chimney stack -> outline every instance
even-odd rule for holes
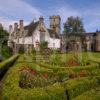
[[[39,19],[39,21],[44,22],[44,19],[42,15]]]
[[[14,32],[16,32],[18,28],[18,23],[14,23]]]
[[[12,25],[9,25],[9,33],[12,33],[13,28]]]
[[[20,26],[20,30],[22,30],[24,27],[24,21],[22,20],[19,21]]]

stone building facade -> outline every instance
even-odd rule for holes
[[[84,51],[82,50],[93,51],[100,51],[100,33],[99,31],[90,33],[74,34],[66,34],[66,35],[62,33],[61,35],[61,26],[60,28],[61,19],[59,15],[55,16],[54,15],[49,17],[49,29],[45,26],[44,19],[45,18],[41,17],[40,16],[39,21],[35,22],[34,21],[29,24],[30,25],[24,26],[23,20],[20,20],[19,23],[14,23],[14,26],[10,25],[9,28],[9,37],[8,46],[12,47],[16,51],[18,51],[19,46],[25,45],[25,50],[27,50],[33,47],[34,47],[38,46],[36,44],[41,42],[43,41],[47,41],[48,43],[48,47],[51,48],[61,49],[61,51],[65,51],[64,52],[72,50],[77,50]]]
[[[61,50],[65,52],[68,51],[74,50],[78,51],[76,50],[85,51],[100,51],[100,32],[98,31],[96,32],[89,33],[75,34],[77,33],[73,34],[68,34],[66,35],[62,34],[61,37],[62,38],[61,41],[62,41],[61,44]]]
[[[23,46],[26,51],[30,51],[30,49],[35,48],[36,50],[37,46],[37,42],[39,44],[45,41],[46,42],[48,43],[48,48],[55,49],[60,49],[60,40],[59,33],[60,29],[58,29],[58,26],[61,26],[57,24],[60,24],[60,19],[60,18],[58,18],[58,15],[57,18],[53,16],[53,18],[51,15],[50,20],[50,29],[47,28],[44,22],[44,18],[42,17],[39,18],[39,20],[35,22],[33,20],[29,25],[25,26],[24,25],[24,21],[22,20],[19,21],[19,23],[14,23],[14,26],[10,25],[9,28],[9,34],[10,32],[9,37],[8,46],[12,47],[13,49],[14,47],[14,51],[17,52],[18,52],[19,48]],[[54,22],[53,24],[52,20],[55,20]],[[55,19],[59,19],[58,21]],[[51,24],[52,21],[52,26]],[[55,27],[57,28],[52,28]]]

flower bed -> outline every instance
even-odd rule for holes
[[[58,77],[53,74],[47,73],[42,73],[44,72],[41,73],[28,67],[25,68],[25,67],[21,69],[20,72],[20,77],[19,86],[22,88],[30,88],[39,87],[43,87],[54,84],[56,81],[57,83]]]
[[[78,61],[71,59],[69,60],[64,63],[70,66],[80,66],[80,63]]]
[[[3,83],[3,85],[2,96],[3,100],[7,99],[8,100],[16,100],[14,99],[23,100],[31,100],[29,99],[34,100],[60,100],[58,99],[62,100],[66,100],[66,96],[64,87],[59,83],[55,83],[55,84],[43,87],[39,87],[31,88],[32,89],[28,88],[26,89],[25,87],[24,89],[19,86],[20,77],[18,76],[20,75],[19,70],[22,69],[22,66],[28,66],[27,63],[23,62],[25,63],[19,63],[14,66],[9,70],[9,74],[8,75]],[[48,77],[47,74],[43,74],[43,77],[46,77],[44,78]],[[35,73],[32,70],[33,74]],[[26,69],[29,70],[31,69]],[[36,71],[35,74],[37,73]]]
[[[83,66],[68,67],[52,66],[47,63],[29,63],[24,61],[20,62],[23,58],[24,57],[20,57],[14,66],[10,69],[6,78],[3,83],[2,96],[3,100],[7,99],[8,100],[16,100],[14,99],[21,100],[67,100],[71,99],[71,100],[75,98],[83,93],[88,91],[89,90],[100,86],[100,78],[96,76],[100,76],[100,72],[99,65],[96,63],[94,63],[90,62],[90,63]],[[73,74],[71,77],[69,76],[72,74]],[[94,76],[91,76],[92,75]]]

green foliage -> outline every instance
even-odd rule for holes
[[[51,58],[50,61],[50,63],[54,66],[60,66],[61,62],[61,56],[58,54],[56,54],[54,53]]]
[[[24,48],[25,47],[21,46],[18,51],[19,54],[23,54],[25,51],[24,52]]]
[[[87,54],[83,54],[85,55],[85,57],[83,56],[84,65],[80,66],[70,67],[60,67],[58,63],[54,65],[58,65],[56,66],[54,66],[50,63],[40,62],[34,63],[30,63],[26,60],[24,55],[20,56],[16,63],[13,67],[11,67],[6,76],[6,77],[3,82],[2,95],[3,100],[7,99],[8,100],[12,100],[16,99],[21,100],[65,100],[69,97],[71,100],[75,98],[80,95],[80,98],[78,97],[80,99],[76,99],[74,100],[79,100],[84,97],[85,99],[85,94],[86,94],[87,98],[89,93],[89,97],[93,95],[95,99],[92,100],[100,100],[98,98],[100,97],[97,88],[95,92],[86,93],[90,90],[100,86],[100,73],[99,64],[97,63],[89,62],[90,64],[88,65],[86,64],[88,59]],[[20,69],[24,68],[22,67],[27,67],[27,66],[31,68],[33,70],[37,71],[38,74],[35,77],[34,75],[31,77],[34,85],[33,88],[21,88],[19,85],[19,83],[22,78],[23,81],[23,77],[26,79],[26,76],[22,76],[20,78]],[[73,72],[75,72],[77,73],[83,70],[84,70],[91,72],[91,76],[92,74],[93,76],[84,77],[80,77],[73,79],[69,79],[69,74]],[[45,73],[49,75],[49,79],[43,78],[45,77],[41,75],[44,75]],[[74,57],[73,54],[71,57],[70,55],[66,57],[75,58]],[[31,81],[30,76],[28,73],[29,77],[28,83]],[[58,80],[54,82],[54,77],[55,78]],[[60,55],[57,54],[57,58],[58,59]],[[47,82],[53,82],[52,84],[50,83],[50,84]],[[34,84],[34,81],[35,82],[37,83]],[[81,94],[83,94],[82,97]],[[66,58],[68,59],[70,58]],[[83,100],[85,100],[84,98]],[[93,99],[89,99],[91,100]],[[98,57],[99,59],[99,56]],[[79,58],[78,59],[79,61]]]
[[[8,57],[12,56],[13,53],[11,48],[5,45],[3,47],[2,45],[1,52],[1,53],[4,57],[5,58],[10,58]]]
[[[94,77],[88,77],[84,78],[80,78],[72,80],[67,81],[64,83],[65,87],[68,92],[69,97],[70,99],[74,98],[79,95],[82,94],[82,93],[94,88],[95,88],[100,85],[98,78]]]
[[[25,63],[18,63],[12,67],[9,71],[9,73],[4,82],[3,85],[2,98],[5,99],[12,100],[16,99],[21,100],[65,100],[66,98],[65,89],[58,83],[57,83],[53,85],[47,86],[49,87],[43,87],[41,88],[37,87],[39,88],[27,89],[23,89],[19,87],[18,83],[20,79],[19,74],[19,69],[23,67],[21,66],[27,66],[27,63],[23,62]]]
[[[8,59],[0,63],[0,77],[1,79],[4,74],[12,65],[16,60],[18,58],[18,54],[15,55]]]
[[[40,49],[42,49],[46,48],[48,43],[44,41],[40,43]]]
[[[20,73],[20,79],[19,83],[20,87],[25,88],[32,88],[39,87],[43,87],[54,84],[54,83],[58,81],[58,77],[53,74],[47,73],[40,73],[34,70],[30,71],[24,69],[24,71],[23,69]]]
[[[97,88],[93,89],[92,89],[89,91],[85,92],[82,94],[73,99],[74,100],[100,100],[100,87]]]
[[[9,35],[8,32],[1,27],[0,28],[0,39],[3,38],[4,38]]]
[[[71,16],[71,18],[70,16],[64,24],[64,33],[81,33],[85,32],[85,30],[83,26],[82,20],[78,17],[75,17]]]

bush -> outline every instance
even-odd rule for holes
[[[98,78],[91,76],[93,77],[79,78],[75,79],[66,81],[65,83],[64,81],[64,85],[67,91],[68,95],[70,99],[74,98],[79,95],[82,94],[82,93],[94,88],[100,85],[99,80]]]
[[[4,58],[8,58],[12,56],[13,52],[13,51],[10,47],[3,45],[5,46],[2,46],[1,50],[1,54],[2,54]]]
[[[12,65],[16,60],[18,58],[18,54],[15,55],[8,59],[0,63],[0,78],[2,78],[5,73]]]
[[[100,100],[100,87],[93,89],[82,94],[73,99],[74,100]]]
[[[20,47],[19,48],[18,53],[21,54],[23,54],[25,51],[23,46],[22,46]]]
[[[19,76],[19,72],[18,74],[20,68],[23,66],[27,66],[27,63],[23,62],[25,63],[19,63],[13,66],[9,71],[9,73],[3,83],[2,96],[3,99],[6,100],[4,99],[11,100],[17,99],[20,100],[65,100],[66,98],[65,89],[58,83],[56,83],[56,84],[45,87],[40,88],[36,88],[30,89],[31,88],[26,89],[20,88],[18,84],[19,80],[20,80]]]
[[[53,66],[60,66],[61,64],[61,56],[58,54],[53,54],[50,60],[50,64]]]

